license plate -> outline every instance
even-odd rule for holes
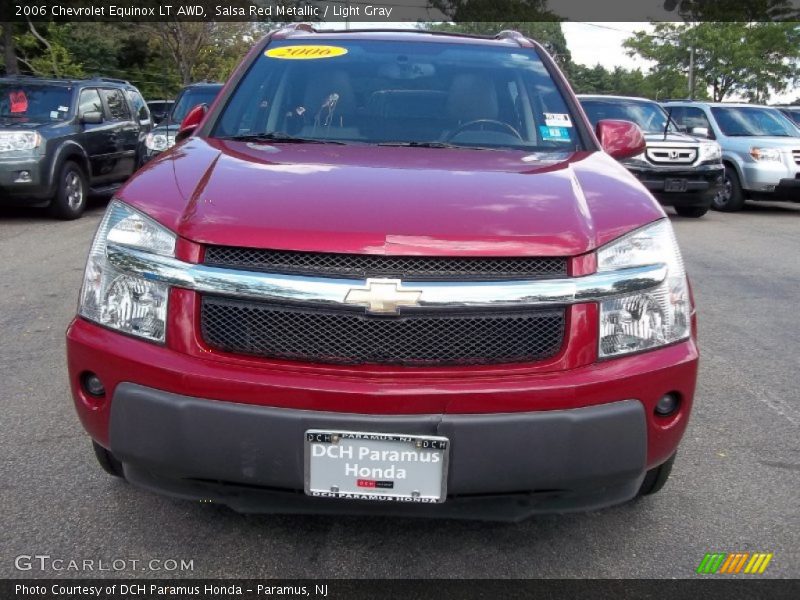
[[[688,188],[688,181],[685,179],[666,179],[664,189],[665,192],[686,192]]]
[[[449,451],[449,441],[446,437],[325,430],[307,430],[305,434],[305,493],[311,496],[362,500],[430,503],[443,502],[446,497],[446,482]]]

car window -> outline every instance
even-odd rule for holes
[[[673,119],[687,131],[690,131],[694,128],[704,128],[711,132],[712,130],[709,120],[703,110],[697,107],[680,107],[673,110]]]
[[[667,125],[667,113],[658,103],[634,100],[618,99],[580,98],[580,101],[592,124],[596,125],[598,121],[605,119],[627,120],[636,123],[645,133],[663,133]],[[678,130],[671,120],[669,130],[674,132]]]
[[[791,108],[787,109],[781,109],[784,114],[793,121],[796,125],[800,126],[800,108],[797,109]]]
[[[131,115],[126,101],[121,90],[115,89],[103,89],[102,93],[108,108],[110,120],[122,121],[131,119]]]
[[[101,100],[99,94],[96,89],[85,89],[81,91],[79,99],[79,107],[78,114],[82,116],[83,115],[90,112],[99,112],[103,114],[103,109]]]
[[[127,95],[134,108],[134,111],[137,116],[137,119],[141,122],[150,120],[150,112],[147,105],[141,95],[134,90],[127,90]]]
[[[724,135],[738,137],[747,137],[770,136],[788,137],[796,135],[790,123],[773,109],[754,107],[712,107],[711,111]]]
[[[222,86],[199,86],[185,89],[177,99],[170,117],[171,122],[176,123],[180,123],[191,109],[200,104],[212,104]]]
[[[18,121],[47,121],[62,120],[66,118],[70,110],[72,92],[71,88],[64,86],[53,86],[10,83],[1,83],[0,88],[0,119],[12,119]]]
[[[217,137],[275,134],[313,139],[368,144],[449,144],[469,147],[534,150],[573,150],[581,145],[574,117],[539,55],[532,49],[446,42],[362,40],[318,40],[313,47],[288,40],[273,43],[262,53],[239,84],[212,130]],[[322,52],[319,59],[287,60],[293,53]]]

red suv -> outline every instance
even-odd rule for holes
[[[75,405],[104,469],[138,486],[184,498],[222,503],[245,512],[363,512],[505,518],[606,506],[658,490],[667,479],[692,406],[698,362],[692,296],[670,222],[649,193],[615,160],[644,150],[641,130],[626,121],[600,121],[593,132],[566,80],[540,45],[512,31],[488,38],[416,32],[331,32],[297,26],[274,32],[251,51],[210,108],[198,107],[184,121],[177,145],[142,169],[112,200],[91,246],[77,317],[67,332],[69,372]]]

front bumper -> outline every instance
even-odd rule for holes
[[[462,514],[475,497],[514,495],[526,499],[520,514],[557,510],[596,508],[631,499],[644,477],[647,445],[644,409],[639,401],[629,400],[571,410],[479,415],[415,415],[387,416],[279,409],[213,401],[176,395],[129,383],[118,386],[111,406],[110,449],[125,465],[126,474],[135,483],[173,495],[225,503],[243,511],[274,510],[279,497],[292,498],[313,510],[318,507],[356,511],[364,503],[303,497],[304,472],[303,449],[304,431],[321,427],[355,431],[443,435],[451,441],[448,475],[448,503],[435,507],[431,514]],[[509,508],[495,509],[500,515],[508,513]]]
[[[742,188],[757,195],[768,195],[772,197],[779,196],[790,199],[800,199],[800,170],[800,166],[796,165],[792,159],[785,159],[793,161],[788,164],[776,161],[757,161],[746,162],[741,166],[742,182]]]
[[[7,158],[0,159],[0,205],[6,199],[15,205],[27,201],[35,202],[49,199],[53,193],[43,167],[43,158],[39,157]],[[23,180],[23,173],[29,174]]]
[[[697,351],[693,340],[632,356],[598,363],[587,356],[582,366],[565,370],[530,369],[517,366],[487,371],[464,368],[421,375],[419,370],[379,372],[327,369],[301,365],[226,360],[224,356],[194,356],[118,334],[78,318],[67,331],[70,381],[78,413],[88,434],[123,460],[127,478],[137,485],[183,497],[217,501],[243,511],[301,512],[372,511],[474,517],[480,514],[515,519],[538,512],[590,509],[626,501],[635,495],[645,471],[665,462],[676,450],[688,422],[697,374]],[[405,506],[313,498],[303,495],[303,432],[309,428],[340,428],[344,425],[354,430],[446,435],[453,441],[446,503],[433,506]],[[81,375],[88,370],[97,374],[107,389],[107,399],[89,398],[81,386]],[[668,391],[681,396],[681,408],[667,419],[654,414],[655,403]],[[572,320],[583,329],[597,330],[590,310]]]
[[[709,207],[715,194],[720,190],[724,180],[724,169],[721,165],[702,165],[695,167],[643,167],[638,165],[624,164],[657,199],[662,204],[670,206],[702,206]],[[671,192],[665,191],[667,180],[686,180],[686,192]]]

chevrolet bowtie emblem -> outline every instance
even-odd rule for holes
[[[368,312],[379,314],[397,314],[399,306],[418,306],[420,297],[422,293],[420,290],[413,290],[401,289],[401,279],[367,279],[365,287],[361,288],[351,288],[344,299],[345,304],[359,305],[366,306]]]

